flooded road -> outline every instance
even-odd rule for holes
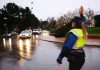
[[[63,60],[63,64],[61,65],[57,65],[56,60],[57,57],[60,52],[62,45],[63,44],[56,43],[40,40],[37,38],[41,37],[45,37],[49,34],[47,33],[43,34],[42,33],[42,36],[38,35],[40,36],[34,36],[33,34],[32,38],[26,39],[10,38],[4,38],[0,40],[1,41],[0,44],[0,70],[68,70],[68,63],[65,57]],[[85,47],[84,49],[86,53],[86,60],[84,65],[82,69],[83,70],[100,70],[100,48],[92,46],[87,46],[89,47]]]

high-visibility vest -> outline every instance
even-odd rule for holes
[[[84,38],[82,29],[73,29],[68,32],[72,32],[76,37],[77,35],[77,39],[73,47],[73,49],[79,49],[84,47],[85,43],[85,38]]]

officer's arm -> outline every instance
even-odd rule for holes
[[[74,44],[77,39],[77,38],[73,33],[69,33],[68,35],[68,39],[65,41],[61,51],[57,59],[57,62],[61,64],[62,63],[62,59],[64,58],[64,56],[68,57],[66,56],[70,55],[70,51],[72,48]]]
[[[82,29],[84,36],[84,37],[87,41],[88,32],[87,34],[86,25],[86,21],[87,23],[85,16],[84,18],[83,14],[80,14],[81,19],[82,23]]]

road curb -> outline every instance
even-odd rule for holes
[[[96,45],[84,44],[87,46],[91,46],[100,47],[100,45]]]
[[[38,39],[40,40],[50,42],[63,44],[63,42],[55,41],[48,40],[42,39]],[[100,45],[90,44],[84,44],[87,46],[91,46],[100,47]]]
[[[88,38],[93,39],[100,39],[100,35],[89,35]]]

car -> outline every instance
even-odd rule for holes
[[[14,31],[10,32],[12,33],[7,33],[3,34],[4,39],[5,38],[8,38],[17,37],[18,33]]]
[[[14,31],[13,31],[10,33],[12,38],[14,38],[18,36],[18,33]]]
[[[34,29],[33,32],[33,34],[41,34],[42,32],[42,30],[40,29]]]
[[[27,30],[24,31],[23,31],[19,34],[19,38],[31,38],[32,34],[32,32]]]
[[[46,30],[41,31],[44,33],[48,33],[48,31]]]
[[[11,33],[5,33],[7,34],[3,34],[3,38],[10,38],[11,37]]]
[[[11,32],[12,37],[14,35],[18,35],[18,33],[14,31]]]

